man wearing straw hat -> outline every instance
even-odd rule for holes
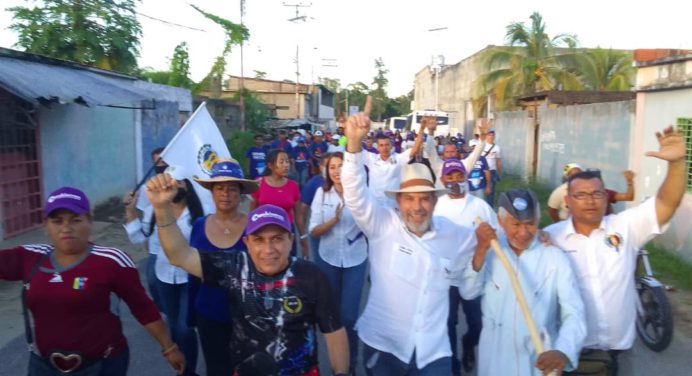
[[[586,332],[584,309],[576,279],[568,258],[559,248],[541,243],[536,236],[540,213],[538,202],[533,192],[523,189],[514,189],[501,194],[498,200],[498,222],[503,231],[498,238],[490,225],[484,222],[477,228],[478,242],[473,259],[465,270],[460,288],[461,294],[466,297],[482,296],[483,328],[480,336],[478,371],[478,376],[503,375],[531,375],[536,376],[553,372],[558,375],[577,366],[580,351]],[[496,238],[517,277],[536,327],[542,335],[543,345],[547,350],[538,355],[531,343],[529,326],[522,314],[512,282],[499,257],[493,253],[487,254],[491,240]]]
[[[344,156],[342,179],[344,200],[355,221],[368,238],[371,286],[367,304],[356,325],[359,337],[364,343],[363,361],[368,375],[403,375],[411,372],[421,375],[451,375],[451,354],[447,326],[449,300],[448,293],[450,285],[457,280],[464,265],[469,261],[475,238],[470,228],[457,226],[446,218],[432,216],[438,196],[446,191],[436,188],[429,167],[420,163],[402,165],[399,189],[385,190],[387,196],[396,200],[397,209],[380,204],[365,184],[364,157],[361,151],[361,139],[370,131],[369,108],[369,96],[364,112],[350,117],[346,122],[347,151]]]

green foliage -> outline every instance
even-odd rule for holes
[[[384,114],[387,97],[386,89],[388,82],[386,75],[389,71],[384,64],[382,58],[375,59],[375,66],[377,73],[373,80],[372,84],[375,88],[369,93],[372,97],[372,107],[371,116],[378,121],[382,121],[382,115]]]
[[[138,78],[151,82],[161,84],[168,84],[171,75],[171,71],[156,71],[149,67],[142,69],[137,73]]]
[[[566,67],[572,71],[578,78],[581,85],[587,90],[610,91],[629,91],[633,85],[636,70],[632,63],[632,55],[628,52],[597,48],[598,49],[592,49],[576,54],[565,60]]]
[[[480,58],[480,62],[487,72],[481,75],[477,82],[477,95],[482,96],[489,92],[494,92],[497,106],[501,109],[509,109],[514,107],[514,97],[522,95],[559,88],[567,90],[579,89],[581,85],[574,74],[563,67],[560,56],[556,54],[555,48],[562,46],[573,48],[577,45],[576,35],[563,33],[551,38],[546,32],[546,27],[540,14],[535,12],[530,16],[531,24],[527,25],[523,23],[515,22],[508,25],[505,37],[510,47],[493,49]]]
[[[190,65],[188,49],[186,42],[182,42],[175,47],[173,57],[171,60],[169,80],[168,80],[167,84],[173,86],[185,88],[191,88],[194,83],[189,77],[190,73]]]
[[[318,80],[319,83],[334,93],[336,93],[340,92],[341,86],[340,80],[339,79],[335,79],[324,77],[319,77]]]
[[[214,22],[223,28],[225,33],[224,47],[220,56],[216,58],[215,62],[211,69],[210,73],[194,88],[193,92],[196,93],[203,90],[210,90],[212,94],[211,97],[216,98],[220,97],[227,56],[234,45],[239,45],[250,38],[249,30],[244,25],[235,23],[210,13],[204,11],[196,6],[191,4],[192,7],[208,19]]]
[[[344,95],[348,100],[348,106],[359,106],[362,111],[365,104],[366,98],[369,94],[370,90],[368,86],[362,82],[356,82],[356,83],[348,85],[345,91]],[[348,108],[346,108],[346,113],[348,113]]]
[[[252,132],[263,132],[266,122],[270,116],[270,112],[267,107],[259,98],[255,93],[245,88],[243,97],[245,106],[245,121],[247,129]],[[240,92],[237,92],[233,98],[234,102],[239,102],[240,98]]]
[[[678,288],[684,289],[689,292],[692,291],[692,263],[685,260],[677,254],[668,251],[651,243],[645,247],[649,252],[649,258],[652,268],[658,279],[667,284],[671,284]]]
[[[227,146],[233,158],[237,160],[244,170],[245,176],[249,176],[249,172],[246,170],[247,162],[246,153],[254,144],[254,131],[245,131],[237,130],[232,133],[226,141]]]
[[[253,70],[254,74],[255,74],[254,78],[257,79],[266,79],[267,73],[263,71],[255,70]]]
[[[243,25],[234,23],[228,20],[207,12],[194,5],[189,5],[208,19],[214,22],[223,28],[225,33],[225,38],[224,47],[222,55],[225,56],[230,53],[233,46],[239,45],[250,38],[249,30]]]
[[[13,7],[6,9],[13,14],[13,23],[8,28],[18,33],[18,41],[16,45],[28,52],[76,62],[97,67],[129,73],[136,73],[139,42],[141,27],[135,16],[135,0],[110,0],[105,2],[96,0],[43,0],[33,7]]]
[[[387,98],[385,105],[385,110],[382,118],[388,118],[396,116],[400,116],[405,115],[411,112],[411,103],[413,100],[414,95],[414,91],[412,89],[408,94],[399,96],[395,98]]]

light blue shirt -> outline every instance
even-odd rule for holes
[[[576,367],[586,331],[584,308],[575,276],[567,256],[557,247],[544,245],[536,240],[518,256],[510,248],[505,237],[499,234],[499,242],[518,278],[538,331],[544,338],[544,350],[559,350],[571,360],[564,370],[571,370]],[[519,306],[508,273],[492,249],[487,252],[483,266],[479,272],[474,271],[471,262],[464,270],[459,292],[466,300],[482,295],[483,326],[479,346],[478,376],[498,375],[537,376],[542,374],[535,366],[537,358],[524,317]]]

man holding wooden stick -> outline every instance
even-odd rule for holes
[[[541,243],[537,237],[540,209],[535,195],[530,190],[514,189],[501,194],[498,200],[498,222],[503,231],[499,238],[491,226],[481,222],[476,231],[478,241],[473,258],[464,272],[460,287],[460,294],[468,299],[482,295],[483,326],[479,346],[478,375],[546,375],[552,372],[556,375],[576,367],[586,330],[583,303],[573,271],[568,258],[559,248]],[[489,246],[496,238],[499,245],[496,254],[488,253]],[[509,262],[503,267],[503,257]],[[518,281],[512,279],[512,274],[516,274]]]

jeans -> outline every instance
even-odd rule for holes
[[[307,166],[305,166],[301,168],[296,168],[296,174],[295,172],[296,177],[295,179],[301,189],[304,185],[308,178],[308,174],[309,170]]]
[[[232,332],[232,324],[207,318],[197,313],[197,326],[207,371],[207,376],[226,376],[233,375],[235,367],[231,358],[231,354],[229,346]]]
[[[171,284],[163,282],[159,280],[157,287],[170,332],[174,342],[177,343],[182,353],[185,355],[186,363],[185,375],[190,374],[194,374],[196,368],[198,355],[198,349],[197,336],[195,330],[187,325],[188,307],[188,283],[178,284]]]
[[[108,358],[100,360],[93,364],[74,372],[69,373],[66,375],[78,376],[126,376],[129,363],[129,348],[126,347],[123,351]],[[32,352],[30,356],[28,368],[28,376],[62,376],[67,374],[61,372],[53,367],[49,362]]]
[[[315,262],[320,269],[325,273],[330,284],[335,301],[339,304],[342,322],[347,332],[350,352],[350,363],[351,369],[355,369],[358,352],[358,337],[354,328],[359,312],[360,303],[365,277],[367,266],[367,260],[354,267],[339,267],[329,264],[320,257],[319,252],[315,252]]]
[[[155,266],[157,258],[157,254],[152,254],[150,253],[147,259],[146,264],[146,268],[145,272],[147,285],[149,292],[158,310],[161,312],[163,311],[163,306],[157,288],[158,283],[158,279],[155,274]]]
[[[421,369],[419,369],[416,363],[416,355],[415,351],[409,363],[403,362],[392,354],[380,351],[364,344],[363,360],[364,359],[366,375],[371,376],[430,376],[451,375],[451,364],[450,357],[444,357],[436,360]]]
[[[458,322],[458,309],[460,302],[464,313],[468,329],[462,338],[462,348],[464,353],[469,352],[474,353],[474,348],[478,345],[482,327],[481,298],[480,296],[474,299],[467,300],[460,297],[458,287],[452,286],[449,291],[449,305],[448,332],[452,353],[452,365],[453,375],[459,375],[461,371],[457,342],[456,329]]]
[[[497,182],[500,181],[500,176],[497,170],[490,170],[491,174],[491,178],[492,182],[490,192],[485,198],[487,203],[492,207],[494,207],[495,190]]]

